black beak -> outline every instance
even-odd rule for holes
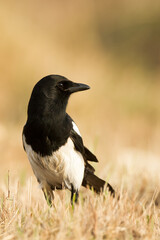
[[[75,92],[82,91],[90,89],[90,87],[88,85],[80,83],[74,83],[73,81],[72,86],[71,86],[66,90],[70,93],[74,93]]]

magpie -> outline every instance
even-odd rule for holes
[[[90,87],[85,84],[73,82],[62,76],[58,75],[48,75],[40,80],[34,87],[32,91],[28,106],[27,116],[27,120],[22,132],[23,147],[26,152],[33,171],[48,203],[51,207],[52,205],[54,197],[53,191],[56,189],[69,189],[71,192],[71,203],[77,202],[79,190],[81,185],[87,188],[93,189],[97,194],[104,190],[105,183],[110,193],[114,196],[115,192],[111,185],[98,177],[94,174],[95,170],[89,162],[98,162],[96,157],[88,148],[84,146],[81,135],[77,126],[70,116],[66,113],[66,109],[69,98],[72,93],[89,89]]]

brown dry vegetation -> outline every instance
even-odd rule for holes
[[[90,0],[72,1],[10,1],[1,1],[0,12],[1,16],[0,27],[1,31],[0,50],[1,54],[0,65],[1,74],[0,87],[0,197],[0,239],[118,239],[160,239],[160,150],[159,146],[160,138],[160,96],[159,91],[160,83],[159,79],[160,73],[159,67],[160,63],[160,6],[159,1],[135,1],[127,0],[113,1],[103,0],[98,2]],[[91,90],[83,93],[75,94],[70,100],[68,111],[76,122],[83,136],[85,144],[96,154],[100,162],[94,165],[98,175],[110,182],[116,190],[119,200],[113,199],[105,192],[99,197],[92,192],[83,188],[81,190],[79,204],[71,208],[70,203],[70,195],[69,191],[55,192],[55,208],[49,209],[34,177],[21,143],[21,131],[26,119],[27,104],[32,87],[41,77],[52,73],[62,74],[74,81],[83,82],[91,86]]]

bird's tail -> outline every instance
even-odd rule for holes
[[[99,193],[103,191],[105,186],[107,187],[112,196],[115,196],[115,192],[111,185],[108,183],[106,183],[106,182],[95,175],[93,174],[95,173],[87,172],[87,174],[85,174],[82,184],[82,186],[86,187],[90,187],[89,188],[94,190],[97,193]]]

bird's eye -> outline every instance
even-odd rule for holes
[[[61,91],[65,91],[66,92],[68,88],[68,81],[62,81],[58,83],[57,82],[57,86]]]
[[[57,86],[59,87],[57,88],[63,89],[64,86],[62,82],[59,82]]]

